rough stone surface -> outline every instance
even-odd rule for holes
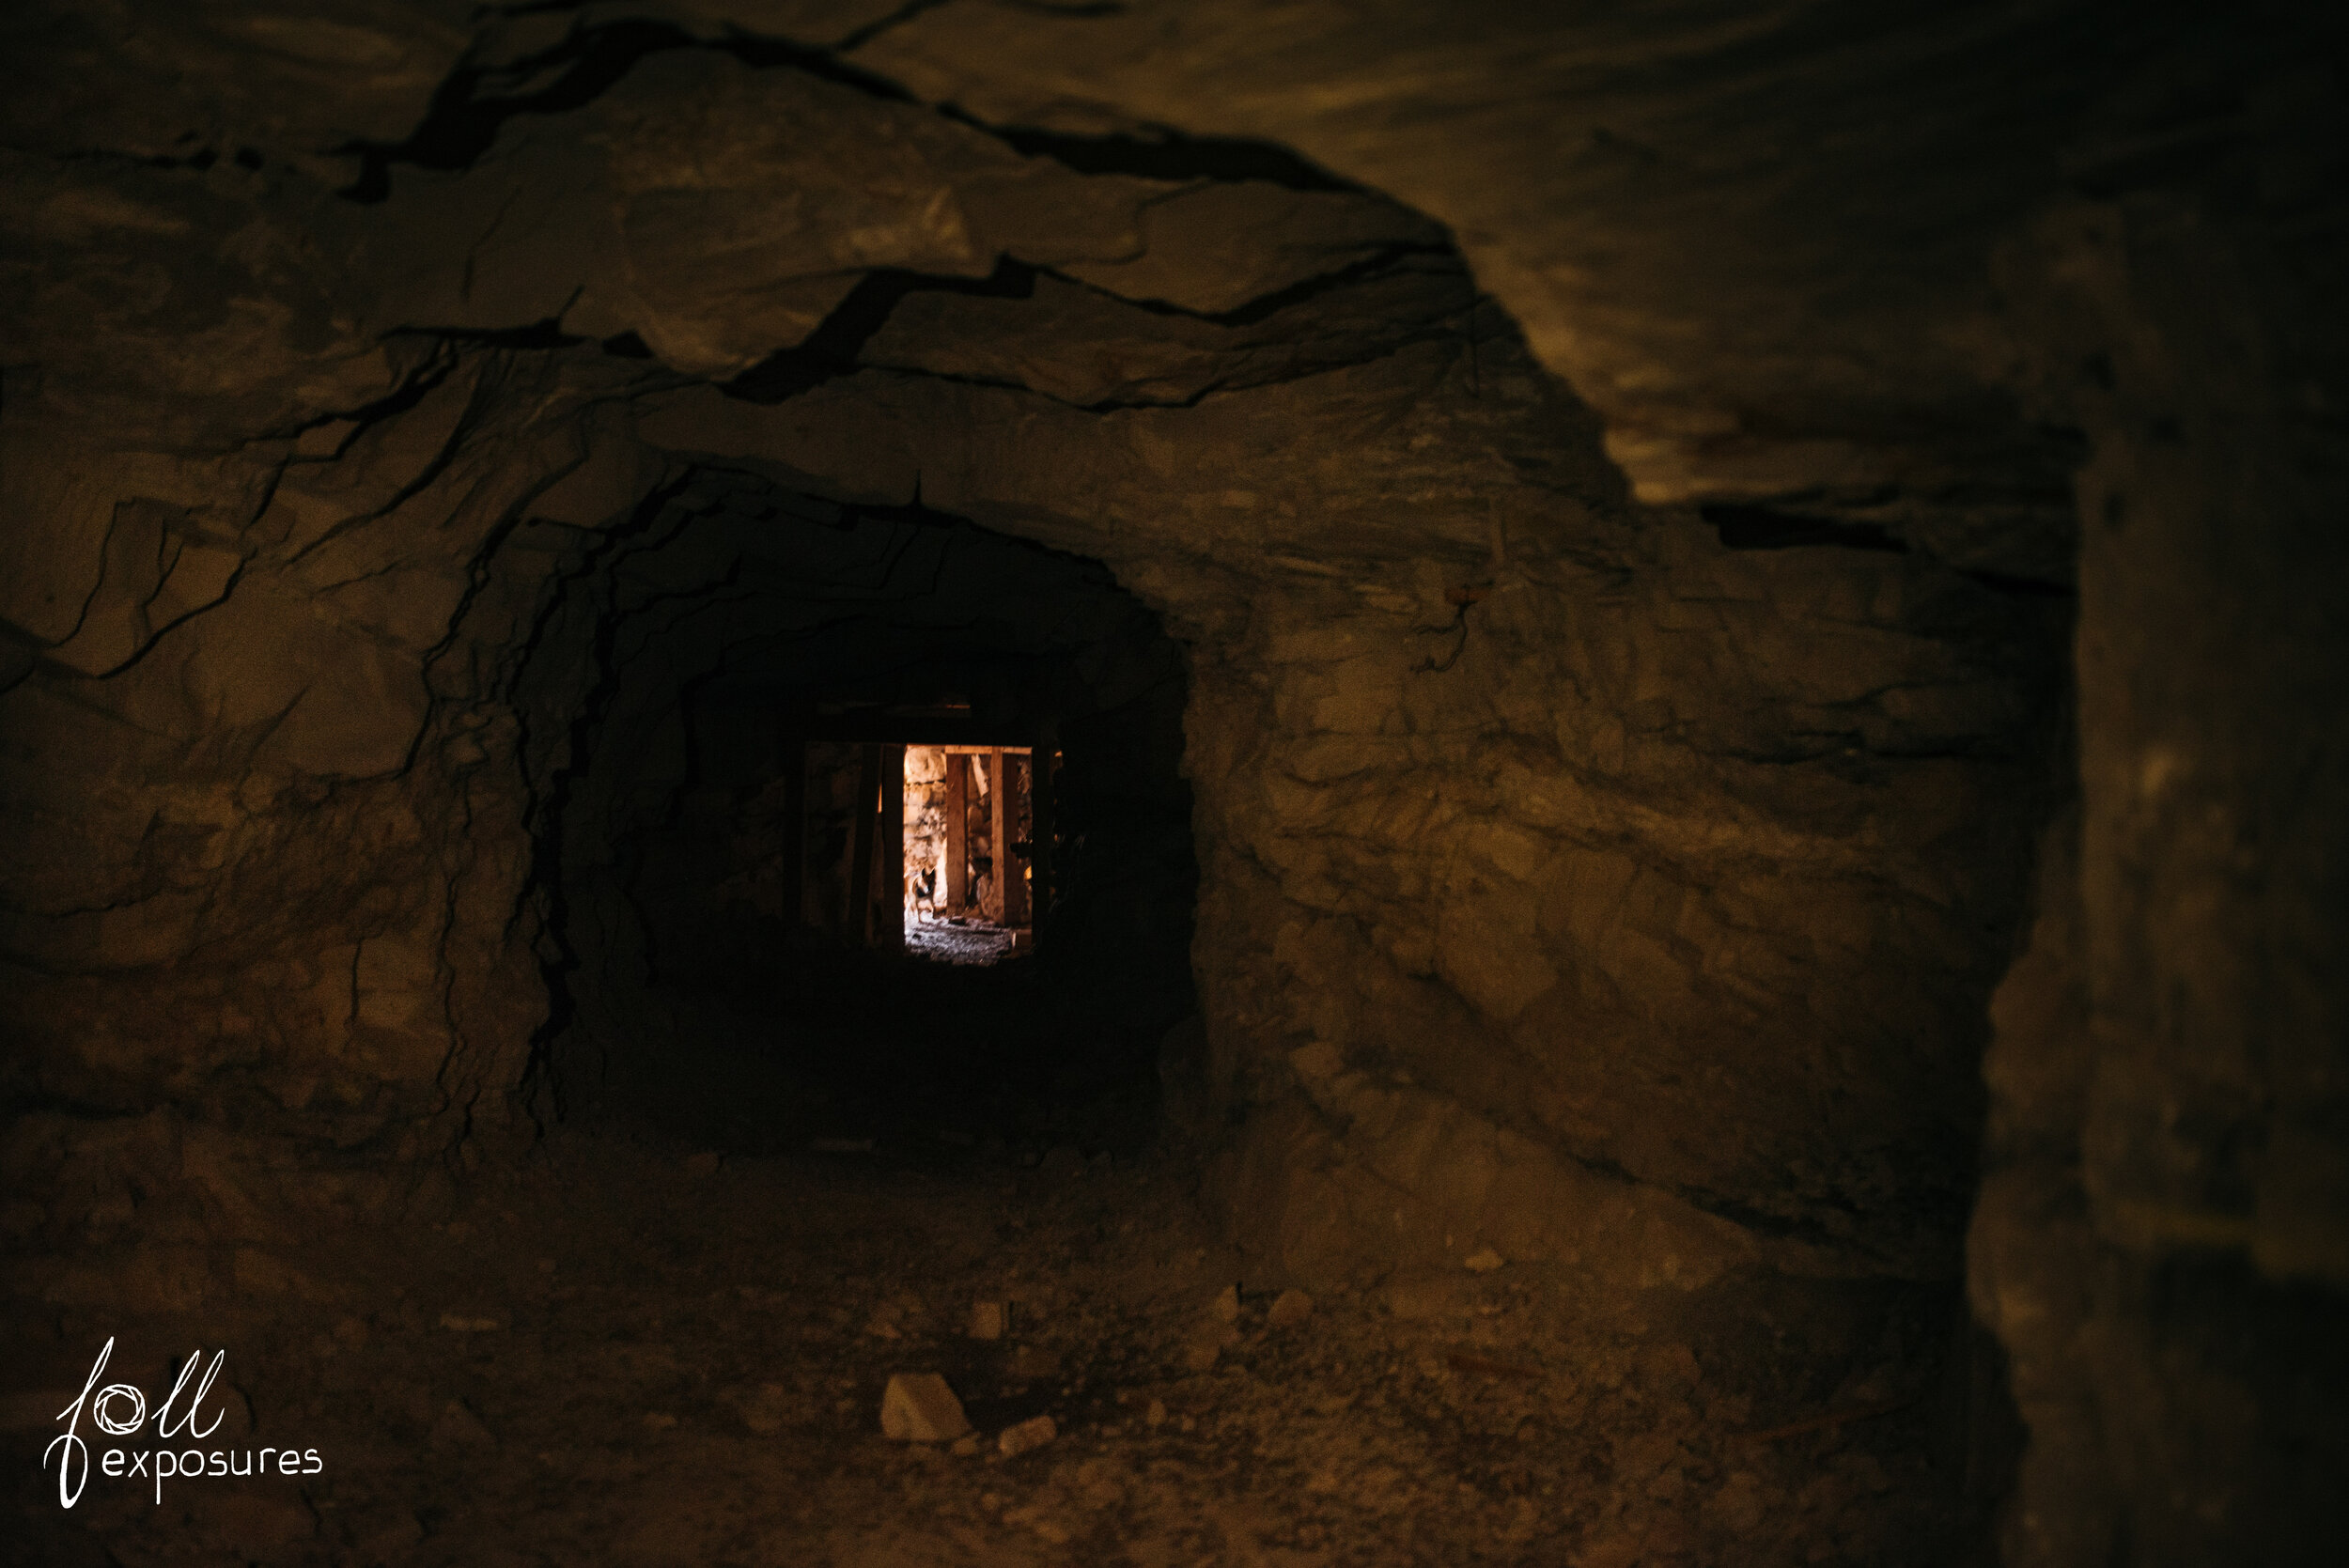
[[[943,1377],[936,1374],[899,1374],[892,1376],[884,1389],[880,1409],[882,1434],[894,1441],[940,1442],[957,1439],[971,1429],[961,1405]]]
[[[1191,185],[1079,174],[966,126],[709,50],[651,56],[572,120],[509,117],[464,169],[389,167],[383,201],[329,203],[358,268],[486,278],[480,246],[404,215],[407,191],[448,187],[433,213],[541,198],[510,265],[566,299],[615,268],[604,330],[633,333],[658,358],[483,345],[463,335],[552,318],[544,302],[441,307],[351,286],[378,324],[435,322],[388,410],[219,458],[258,498],[208,524],[245,560],[233,593],[120,671],[51,661],[9,696],[27,743],[99,706],[121,718],[108,770],[131,823],[153,793],[218,824],[163,862],[73,796],[20,947],[49,954],[47,1027],[76,1012],[71,973],[259,938],[208,897],[227,865],[292,879],[278,899],[352,924],[335,948],[306,920],[284,957],[197,970],[255,993],[210,1005],[257,1025],[194,1059],[253,1056],[281,1102],[452,1110],[521,1078],[526,986],[497,985],[552,942],[566,960],[575,1030],[640,1036],[663,1025],[630,999],[665,962],[631,926],[696,945],[661,889],[622,887],[621,846],[685,784],[673,694],[692,682],[808,678],[760,647],[779,625],[836,625],[828,581],[904,523],[874,521],[817,550],[825,505],[912,501],[970,518],[1105,561],[1189,647],[1211,1101],[1262,1109],[1222,1178],[1299,1271],[1343,1270],[1389,1185],[1411,1194],[1392,1244],[1417,1256],[1469,1223],[1550,1256],[1581,1255],[1572,1237],[1517,1233],[1563,1213],[1589,1234],[1683,1238],[1637,1265],[1608,1242],[1593,1264],[1692,1281],[1772,1248],[1812,1266],[1943,1271],[1967,1178],[1973,1017],[2014,915],[2059,616],[1917,554],[1731,550],[1697,517],[1628,510],[1579,407],[1538,370],[1422,219],[1368,196],[1253,207],[1184,201],[1154,224],[1225,226],[1202,256],[1260,245],[1270,293],[1219,316],[1159,271],[1125,297],[1095,291],[1091,331],[1019,286],[964,291],[1002,254],[1031,269],[1069,263],[1077,211],[1122,256],[1146,203]],[[739,95],[891,150],[921,222],[866,215],[857,265],[917,272],[921,342],[966,355],[950,372],[879,350],[880,369],[791,358],[806,331],[761,320],[688,264],[721,241],[680,220],[658,225],[662,252],[576,228],[689,166],[703,204],[801,190],[804,156],[714,108]],[[1026,311],[1056,363],[1103,364],[1128,336],[1160,343],[1205,379],[1124,401],[1028,390],[1003,312]],[[109,550],[135,551],[163,525],[138,469],[58,449],[122,490]],[[60,909],[111,856],[165,881],[94,928]],[[331,995],[341,973],[352,1043],[322,1072],[284,992]],[[386,844],[358,860],[275,847],[346,803]],[[39,1069],[52,1089],[89,1094],[110,1069],[87,1025]],[[1346,259],[1297,285],[1291,208],[1321,214]],[[62,435],[74,361],[59,347],[23,419]],[[200,809],[191,770],[131,756],[174,733],[218,761]],[[986,212],[987,247],[941,241],[945,197]],[[850,259],[759,241],[777,266],[835,279]],[[523,163],[583,155],[601,171],[568,183]],[[567,929],[547,930],[546,875],[556,844]],[[117,1078],[152,1071],[125,1018]],[[811,244],[848,221],[804,196]],[[1472,581],[1479,596],[1446,632],[1446,591]],[[228,436],[237,404],[214,397],[203,411]]]
[[[52,1308],[334,1295],[297,1265],[304,1228],[397,1214],[599,1092],[624,1092],[723,1025],[684,985],[755,943],[729,905],[724,802],[761,782],[743,715],[783,691],[884,698],[988,649],[998,708],[1129,724],[1183,703],[1201,1023],[1169,1035],[1167,1107],[1247,1255],[1310,1286],[1450,1267],[1475,1243],[1632,1295],[1755,1278],[1952,1279],[1969,1209],[1973,1299],[2006,1346],[2031,1441],[2007,1548],[2015,1562],[2293,1560],[2336,1548],[2348,1266],[2341,679],[2341,98],[2321,16],[2060,5],[1501,8],[699,4],[504,14],[445,5],[39,4],[0,22],[14,85],[1,112],[0,991],[11,1277]],[[1165,1035],[1183,980],[1158,976],[1136,1031]],[[1754,1507],[1734,1474],[1709,1506],[1733,1525]],[[1986,1174],[1980,1068],[1996,986]]]
[[[2015,1562],[2321,1560],[2349,1549],[2349,1529],[2330,1500],[2349,1442],[2339,1390],[2349,1384],[2340,1328],[2349,1293],[2349,1163],[2343,1154],[2345,1001],[2336,950],[2349,885],[2339,804],[2349,793],[2349,753],[2329,720],[2349,643],[2317,584],[2342,582],[2349,559],[2331,522],[2347,489],[2338,426],[2321,409],[2349,365],[2349,334],[2300,228],[2339,209],[2340,194],[2285,116],[2306,76],[2272,62],[2259,90],[2202,128],[2215,154],[2170,190],[2117,193],[2055,211],[2005,259],[2043,324],[2034,370],[2092,432],[2094,456],[2081,473],[2083,624],[2078,647],[2082,805],[2049,842],[2033,939],[1995,997],[1989,1166],[1970,1240],[1974,1300],[2014,1354],[2015,1394],[2033,1435],[2008,1549]],[[2336,146],[2343,116],[2332,94],[2316,140]],[[2106,163],[2129,156],[2118,139],[2096,149]]]

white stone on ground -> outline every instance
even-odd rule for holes
[[[899,1441],[934,1442],[953,1440],[971,1429],[959,1401],[941,1375],[934,1374],[898,1374],[892,1376],[884,1391],[880,1417],[885,1436]]]

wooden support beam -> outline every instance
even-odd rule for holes
[[[903,951],[905,933],[905,894],[904,822],[906,746],[883,745],[880,749],[877,831],[879,841],[875,857],[875,876],[871,894],[874,926],[873,946],[889,951]]]
[[[971,764],[968,755],[950,753],[946,759],[946,781],[944,804],[945,832],[943,907],[949,915],[962,915],[969,899],[969,862],[968,799]]]
[[[843,910],[843,934],[850,945],[862,947],[870,943],[873,871],[882,747],[877,743],[865,743],[861,748],[857,792],[851,805],[852,841],[851,859]]]
[[[1011,856],[1009,846],[1007,800],[1009,795],[1005,753],[996,748],[987,757],[990,823],[990,886],[997,921],[1007,926],[1012,924],[1007,897]]]

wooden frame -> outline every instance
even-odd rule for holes
[[[969,837],[968,825],[970,764],[966,756],[958,753],[949,755],[946,770],[945,815],[946,835],[944,879],[944,907],[950,915],[960,915],[969,904]]]

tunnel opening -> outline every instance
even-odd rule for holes
[[[1050,1140],[1131,1157],[1157,1133],[1159,1042],[1198,1008],[1189,956],[1195,879],[1180,730],[1188,690],[1182,651],[1105,567],[926,508],[844,505],[735,472],[687,473],[644,519],[635,544],[581,570],[547,624],[569,629],[545,645],[603,658],[591,715],[550,792],[541,859],[568,1031],[546,1045],[552,1097],[566,1108],[620,1104],[672,1135],[746,1155],[817,1145],[898,1152],[993,1147],[1034,1162]],[[1039,805],[1035,757],[1051,758]]]
[[[1061,754],[1055,743],[1028,746],[918,745],[906,747],[902,769],[901,860],[894,868],[901,899],[907,952],[940,962],[984,965],[1034,947],[1050,915],[1053,873],[1060,846],[1054,809]]]

